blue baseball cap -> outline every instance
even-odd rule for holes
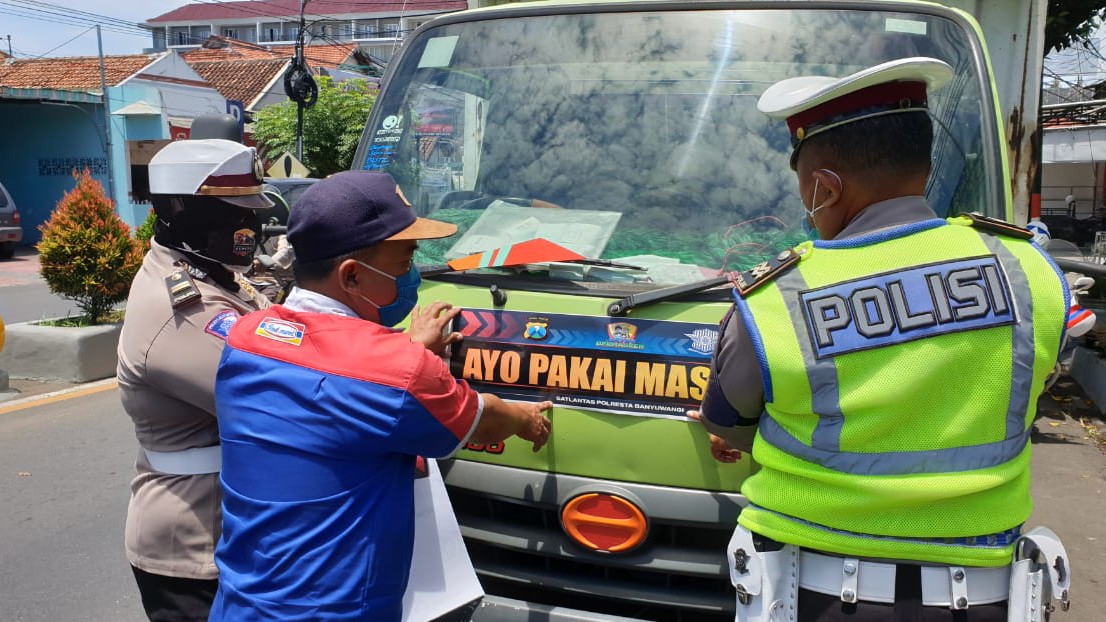
[[[298,261],[307,263],[333,258],[389,240],[412,240],[445,238],[457,232],[456,225],[439,221],[417,217],[395,180],[387,173],[364,171],[344,171],[322,180],[310,187],[293,206],[288,221],[287,239],[292,246]]]

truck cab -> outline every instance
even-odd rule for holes
[[[733,620],[735,606],[723,550],[743,504],[740,484],[757,467],[746,456],[732,465],[712,460],[703,426],[685,416],[702,399],[721,320],[734,300],[725,275],[750,269],[807,239],[786,126],[756,111],[757,98],[773,82],[801,75],[841,76],[893,59],[926,55],[948,63],[956,74],[949,85],[929,97],[935,137],[927,200],[940,216],[971,212],[1025,222],[1030,149],[1039,81],[1020,79],[1039,58],[1043,2],[945,3],[897,1],[645,1],[633,2],[531,2],[467,11],[436,18],[413,34],[388,69],[355,158],[354,167],[391,173],[419,214],[459,225],[453,238],[422,243],[415,260],[425,267],[477,256],[472,269],[426,273],[421,300],[445,300],[463,308],[456,327],[466,338],[447,355],[453,373],[476,388],[515,400],[554,400],[552,440],[537,454],[517,439],[496,445],[469,445],[441,467],[467,547],[487,595],[476,620],[650,620],[670,622]],[[578,260],[524,251],[536,239],[571,250]],[[980,13],[987,10],[997,47],[988,49]],[[1001,49],[997,74],[988,58]]]

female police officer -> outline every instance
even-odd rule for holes
[[[205,620],[218,585],[213,555],[221,525],[218,473],[220,467],[219,440],[213,395],[216,370],[228,328],[238,316],[269,305],[240,275],[252,262],[261,225],[256,213],[273,205],[262,193],[261,165],[254,150],[228,139],[174,141],[156,153],[149,165],[150,192],[157,217],[156,232],[141,269],[132,283],[119,345],[118,381],[123,407],[134,423],[139,449],[125,529],[125,549],[142,596],[143,606],[151,620]]]

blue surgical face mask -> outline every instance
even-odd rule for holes
[[[418,289],[421,284],[421,277],[414,263],[408,272],[398,277],[393,276],[363,262],[354,260],[360,265],[390,279],[395,282],[397,291],[396,298],[392,303],[381,306],[358,292],[358,296],[373,306],[378,310],[380,322],[384,326],[393,327],[404,319],[411,311],[417,302],[418,296]]]
[[[801,225],[804,235],[811,240],[820,240],[820,235],[816,227],[813,226],[810,222],[810,218],[804,215],[801,219]]]
[[[827,201],[809,210],[803,203],[804,216],[801,223],[803,232],[809,239],[814,240],[820,239],[820,233],[813,224],[815,214],[826,206]],[[819,180],[815,176],[815,183],[812,195],[812,202],[816,199],[819,186]],[[834,171],[827,169],[821,169],[825,172],[834,176],[840,184],[841,179]]]

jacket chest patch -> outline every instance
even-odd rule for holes
[[[1017,320],[1012,292],[997,258],[991,255],[922,266],[843,282],[798,293],[800,303],[816,359],[949,333],[1013,324]]]
[[[255,331],[255,334],[264,338],[297,346],[301,345],[305,330],[305,325],[271,317],[265,317],[259,324]]]

